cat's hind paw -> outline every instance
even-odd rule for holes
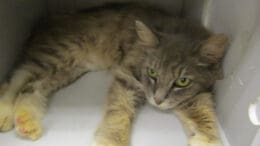
[[[28,138],[32,140],[36,140],[40,138],[42,134],[42,127],[41,123],[32,113],[25,109],[20,109],[16,111],[15,120],[16,130],[17,134],[23,137]]]
[[[13,109],[12,104],[5,103],[0,101],[0,131],[5,132],[11,130],[13,127]]]

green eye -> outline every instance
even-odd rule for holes
[[[157,76],[157,72],[155,72],[152,68],[148,68],[148,75],[152,78],[156,78]]]
[[[175,81],[175,85],[178,87],[187,87],[189,84],[190,86],[191,80],[187,78],[180,78]]]

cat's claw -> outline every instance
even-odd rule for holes
[[[0,101],[0,131],[5,132],[11,130],[13,127],[13,112],[12,105],[10,104],[5,103]]]
[[[40,121],[31,113],[26,110],[22,109],[17,111],[16,112],[15,120],[16,130],[17,134],[23,137],[28,138],[32,140],[36,140],[40,138],[42,134],[42,126]]]

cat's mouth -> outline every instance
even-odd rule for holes
[[[166,100],[168,99],[160,100],[162,101],[157,101],[156,98],[150,97],[149,99],[148,97],[148,102],[153,106],[161,110],[168,110],[172,109],[178,105],[178,103],[171,103]]]

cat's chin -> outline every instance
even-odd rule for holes
[[[171,107],[158,106],[154,106],[157,108],[164,111],[168,111],[173,109],[174,107],[171,106]]]

